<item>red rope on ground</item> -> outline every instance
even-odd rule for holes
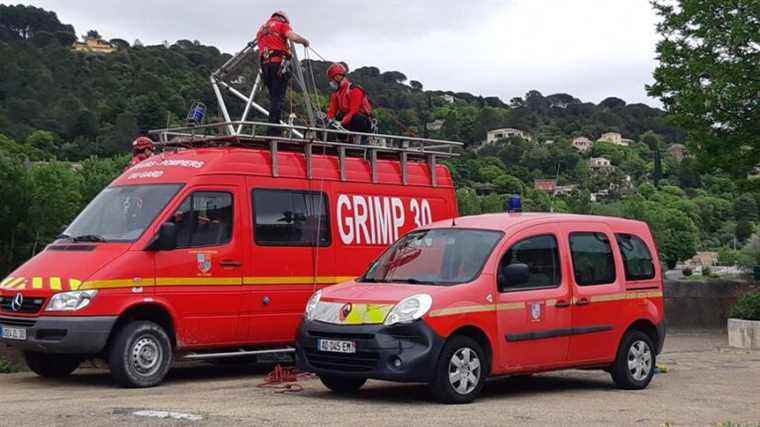
[[[303,390],[303,386],[296,382],[310,379],[315,376],[312,374],[298,371],[295,367],[283,367],[279,365],[276,365],[272,372],[269,373],[263,383],[257,385],[257,387],[275,389],[275,393],[299,392]]]

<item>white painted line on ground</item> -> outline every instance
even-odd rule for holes
[[[202,416],[198,415],[166,411],[148,410],[134,411],[133,415],[141,417],[146,417],[167,419],[171,419],[189,421],[199,421],[204,420]]]

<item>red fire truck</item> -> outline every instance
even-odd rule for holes
[[[379,253],[405,232],[458,214],[451,172],[436,160],[451,155],[455,142],[376,135],[372,146],[331,141],[307,128],[300,129],[306,138],[257,137],[255,131],[241,132],[242,126],[263,127],[265,123],[225,123],[214,129],[238,127],[233,137],[198,136],[199,129],[160,133],[163,152],[130,168],[97,196],[55,242],[0,282],[0,326],[3,342],[23,350],[28,366],[44,377],[68,376],[85,358],[105,358],[117,383],[131,387],[155,386],[163,379],[175,358],[198,359],[256,355],[290,350],[307,300],[317,289],[359,276]]]

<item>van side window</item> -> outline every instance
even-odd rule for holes
[[[609,284],[614,282],[616,278],[615,264],[611,245],[605,233],[584,232],[570,233],[570,245],[572,257],[575,280],[578,285],[583,286]]]
[[[616,234],[616,239],[620,248],[625,268],[626,280],[631,281],[654,279],[655,274],[653,259],[650,251],[645,242],[637,236],[629,234]]]
[[[255,230],[255,240],[258,245],[265,246],[315,246],[319,241],[319,246],[329,246],[331,238],[327,198],[324,193],[300,191],[255,189],[253,193],[253,206]]]
[[[561,270],[557,239],[552,235],[542,235],[525,239],[511,246],[502,259],[499,268],[505,268],[509,265],[515,263],[527,264],[530,273],[528,282],[515,286],[507,284],[505,292],[533,288],[542,288],[559,287],[561,279]]]
[[[227,243],[231,240],[233,227],[233,199],[232,194],[223,192],[195,192],[185,199],[170,220],[177,225],[177,248],[184,248],[221,245]]]

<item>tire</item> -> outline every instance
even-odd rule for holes
[[[357,378],[334,376],[324,376],[320,375],[321,382],[329,389],[334,392],[344,394],[358,391],[366,382],[367,378]]]
[[[469,337],[461,336],[454,336],[445,344],[435,370],[435,377],[430,385],[431,391],[436,399],[441,403],[454,404],[471,403],[481,392],[485,382],[487,367],[483,349],[478,343]]]
[[[62,378],[67,376],[74,372],[80,365],[82,358],[78,356],[59,354],[47,354],[32,352],[24,352],[23,354],[26,364],[33,372],[41,377],[48,378]]]
[[[646,334],[638,330],[631,330],[624,335],[617,353],[616,359],[610,369],[612,378],[617,386],[622,389],[631,390],[637,390],[646,388],[653,378],[656,364],[656,356],[655,347],[650,337]]]
[[[170,338],[162,327],[154,322],[146,321],[136,321],[125,325],[118,331],[109,349],[108,360],[112,376],[119,385],[129,388],[144,388],[158,385],[164,378],[168,372],[173,362],[173,350]]]

